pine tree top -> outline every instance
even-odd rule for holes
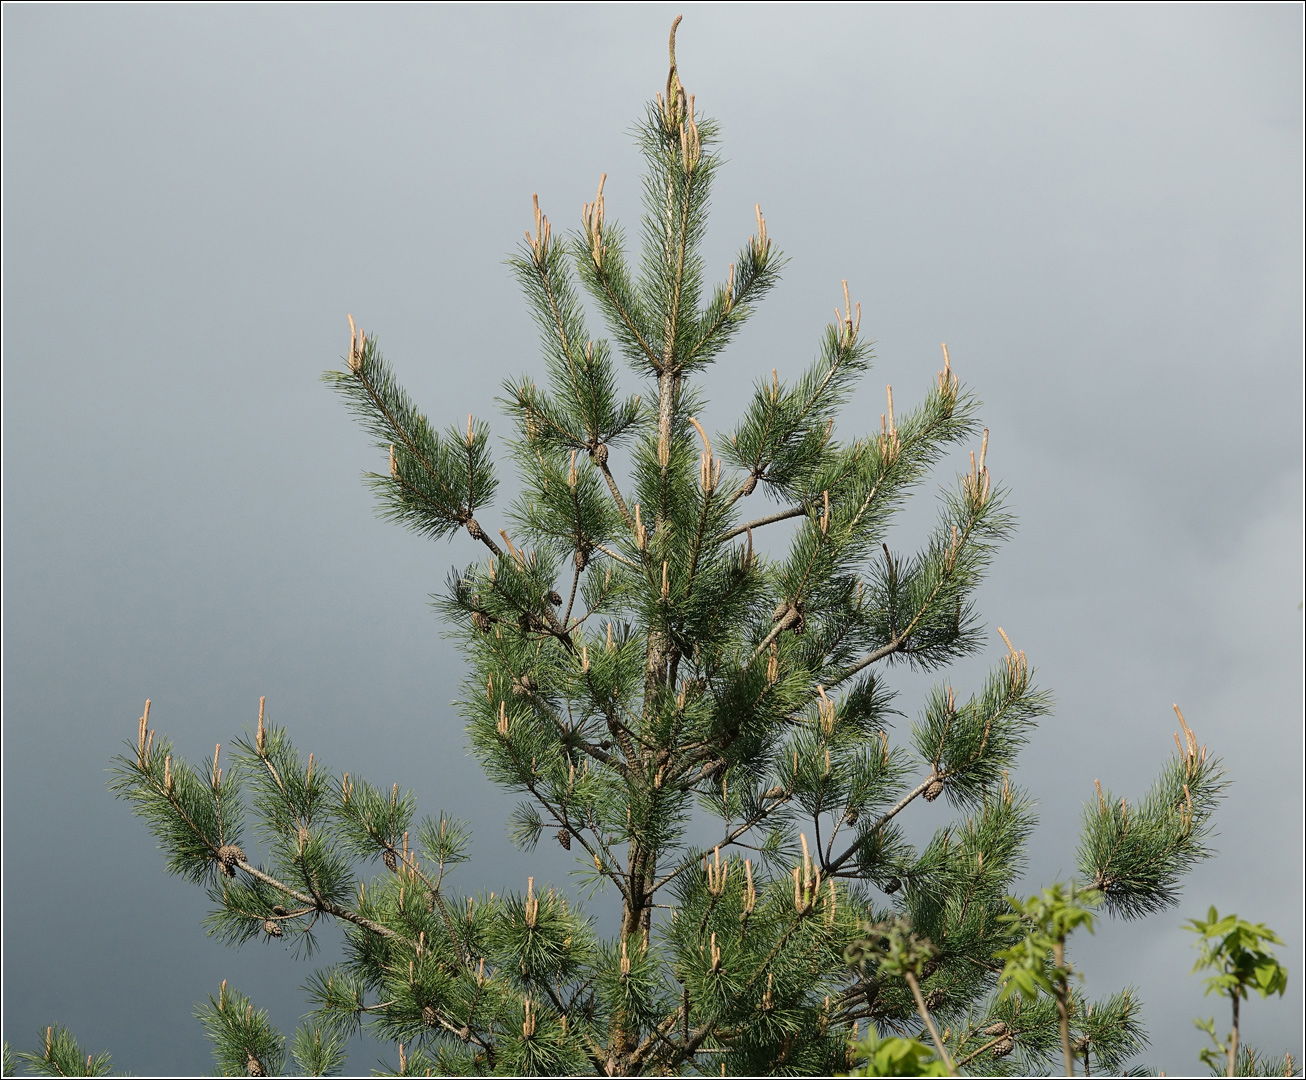
[[[573,897],[549,884],[473,895],[456,888],[469,830],[448,815],[418,820],[413,794],[330,771],[261,714],[229,762],[194,770],[152,734],[148,707],[114,782],[161,838],[170,869],[206,887],[214,904],[209,929],[227,941],[278,940],[309,951],[324,920],[344,927],[347,959],[317,972],[307,988],[316,1010],[291,1052],[303,1068],[327,1068],[361,1024],[397,1044],[400,1072],[827,1073],[846,1069],[861,1022],[900,1032],[939,1020],[941,1060],[975,1071],[1040,1069],[1057,1053],[1057,1010],[997,996],[998,954],[1021,937],[1008,894],[1022,869],[1035,811],[1012,777],[1029,734],[1051,704],[1013,643],[969,696],[940,681],[908,732],[895,732],[893,668],[939,671],[985,644],[974,594],[1014,522],[986,463],[989,435],[947,355],[913,407],[896,406],[890,387],[878,430],[848,434],[836,427],[841,408],[874,359],[848,286],[807,370],[791,383],[761,371],[742,415],[728,431],[708,432],[696,376],[716,362],[778,279],[783,260],[757,207],[756,229],[715,284],[701,255],[719,134],[682,82],[675,60],[675,20],[668,76],[636,131],[646,170],[637,255],[605,211],[602,178],[575,231],[557,237],[541,206],[510,266],[540,329],[542,364],[503,383],[501,402],[514,430],[501,450],[522,476],[522,495],[502,510],[489,426],[480,419],[436,432],[371,338],[352,324],[344,367],[326,376],[380,449],[385,469],[369,475],[382,514],[433,540],[471,538],[474,559],[453,572],[437,605],[468,666],[458,710],[488,778],[523,797],[509,828],[527,849],[547,834],[576,857],[587,903],[618,907],[617,933],[605,937]],[[1101,794],[1085,813],[1078,872],[1122,918],[1173,906],[1181,876],[1202,856],[1224,776],[1185,726],[1178,754],[1140,805]],[[224,991],[201,1011],[225,1069],[271,1070],[286,1054],[251,1004]],[[1115,1068],[1143,1038],[1129,993],[1079,1008],[1072,1022],[1100,1067]],[[938,522],[920,551],[890,548],[894,517],[954,447],[970,447],[970,469],[941,490]],[[910,965],[886,962],[864,946],[870,925],[906,919],[921,947]],[[956,816],[922,846],[908,842],[902,817],[942,798]]]

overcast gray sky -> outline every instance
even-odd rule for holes
[[[708,262],[721,270],[752,229],[755,201],[789,260],[781,286],[706,381],[716,428],[726,427],[761,372],[797,373],[811,358],[845,277],[877,347],[877,366],[840,427],[850,436],[877,424],[886,382],[904,404],[925,394],[946,340],[959,376],[984,399],[992,466],[1022,523],[980,595],[981,611],[1026,651],[1059,704],[1028,750],[1018,777],[1041,802],[1027,888],[1072,874],[1078,816],[1095,780],[1136,799],[1171,748],[1174,701],[1235,780],[1219,819],[1218,855],[1190,878],[1180,909],[1131,924],[1108,922],[1076,953],[1095,994],[1132,982],[1146,1001],[1154,1067],[1192,1070],[1202,1038],[1189,1020],[1219,1008],[1202,994],[1183,920],[1214,904],[1279,929],[1293,974],[1288,998],[1246,1007],[1246,1037],[1265,1050],[1302,1052],[1302,6],[647,6],[574,7],[4,6],[4,1037],[21,1047],[55,1021],[137,1073],[211,1068],[192,1005],[228,978],[292,1030],[305,1006],[297,987],[310,969],[274,945],[229,951],[203,937],[204,896],[166,875],[147,829],[105,791],[106,767],[150,696],[155,724],[195,759],[252,723],[262,694],[275,718],[331,766],[416,789],[423,812],[445,808],[474,822],[477,846],[464,885],[519,888],[527,873],[565,880],[560,852],[514,853],[502,827],[511,804],[468,759],[452,708],[460,667],[426,601],[471,542],[435,546],[377,520],[358,474],[383,463],[317,376],[344,354],[347,311],[371,331],[437,427],[475,412],[504,430],[493,401],[505,376],[540,370],[532,326],[502,261],[529,223],[532,191],[559,228],[572,226],[606,170],[608,215],[635,225],[640,181],[630,125],[665,79],[665,30],[681,10],[680,74],[725,137]],[[927,492],[895,542],[907,548],[933,514]],[[994,632],[990,652],[954,676],[973,685],[1003,650]]]

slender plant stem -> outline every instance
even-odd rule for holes
[[[1238,987],[1235,987],[1231,993],[1232,1003],[1232,1027],[1228,1052],[1228,1063],[1226,1075],[1231,1077],[1236,1075],[1236,1066],[1239,1043],[1239,998]]]
[[[1064,941],[1059,940],[1054,945],[1054,962],[1059,973],[1056,980],[1055,991],[1064,1064],[1066,1076],[1074,1076],[1074,1059],[1070,1044],[1069,1031],[1069,1011],[1068,1004],[1069,992],[1066,975],[1064,973]]]
[[[910,971],[905,971],[904,976],[913,993],[918,1011],[922,1018],[932,1039],[936,1050],[948,1071],[949,1076],[958,1076],[956,1067],[944,1045],[926,1005],[915,975]]]

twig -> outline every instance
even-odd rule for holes
[[[935,1047],[950,1076],[958,1075],[957,1068],[948,1053],[927,1008],[918,983],[914,974],[910,971],[905,971],[904,976],[913,993],[918,1010],[926,1025]]]

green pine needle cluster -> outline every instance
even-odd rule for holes
[[[39,1036],[40,1052],[13,1052],[6,1040],[4,1044],[3,1072],[5,1076],[17,1076],[20,1061],[27,1074],[42,1076],[111,1076],[112,1061],[109,1053],[93,1054],[80,1045],[72,1034],[61,1026],[55,1025],[46,1028]]]

